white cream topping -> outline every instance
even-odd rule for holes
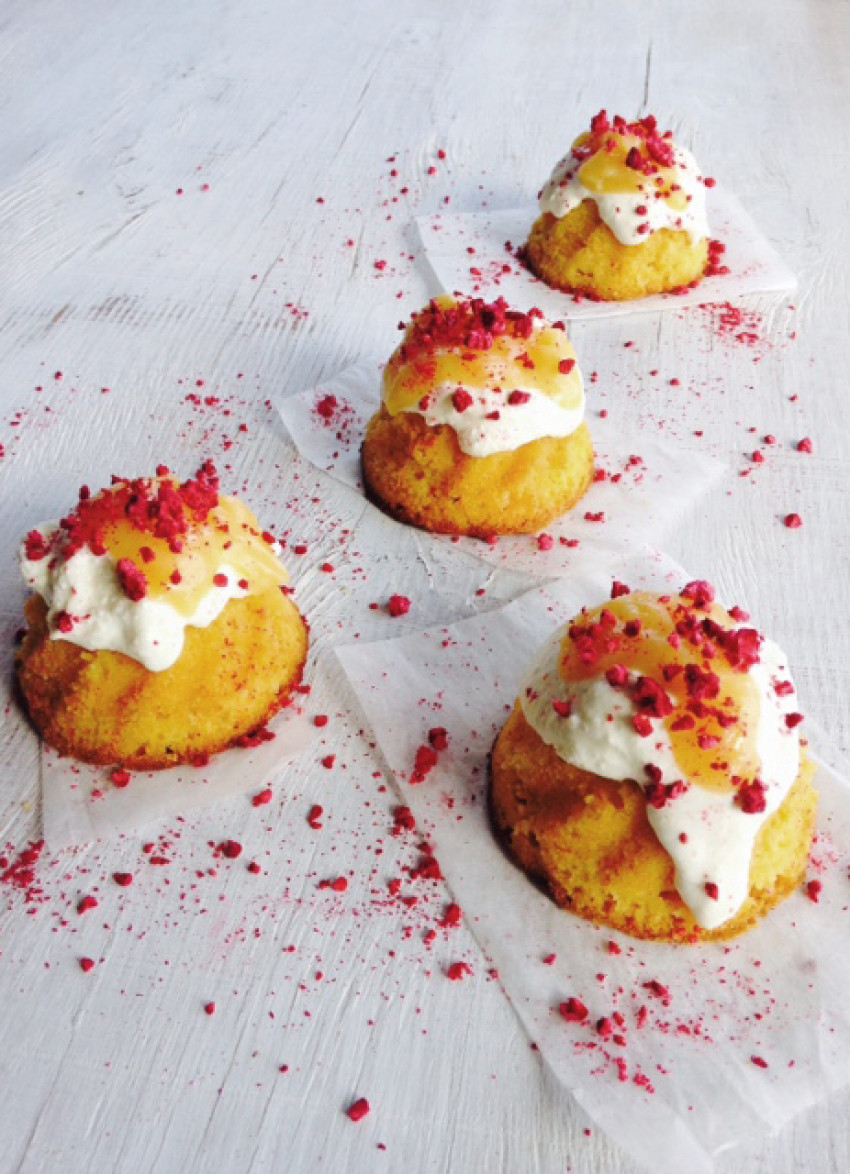
[[[522,402],[509,403],[510,392],[470,388],[445,383],[433,389],[425,398],[425,405],[407,409],[421,415],[430,426],[447,424],[455,430],[461,450],[468,456],[485,457],[498,453],[514,451],[527,443],[546,437],[565,437],[575,432],[582,422],[584,414],[584,398],[583,387],[579,406],[571,410],[565,409],[546,394],[529,388],[518,388]],[[455,405],[458,391],[471,395],[472,402],[461,412]]]
[[[773,684],[790,680],[783,654],[773,642],[762,640],[759,662],[748,671],[759,687],[760,709],[756,739],[766,806],[764,812],[746,813],[735,801],[735,791],[712,791],[695,784],[660,807],[647,806],[648,819],[660,842],[674,862],[676,888],[700,926],[711,931],[735,916],[749,893],[749,873],[755,839],[764,822],[778,809],[799,774],[800,748],[797,730],[786,727],[785,715],[796,710],[796,693],[777,694]],[[551,637],[527,675],[520,694],[521,707],[531,727],[564,761],[607,778],[647,782],[646,765],[658,766],[666,784],[682,779],[664,723],[653,721],[653,735],[640,737],[630,720],[637,711],[627,693],[610,685],[604,677],[566,684],[557,671],[564,630]],[[552,702],[570,706],[570,716],[559,716]],[[717,898],[709,897],[705,884],[717,885]]]
[[[46,601],[51,639],[64,639],[91,651],[112,651],[125,653],[155,673],[170,668],[182,654],[186,626],[206,628],[217,618],[231,599],[243,597],[250,592],[239,587],[240,573],[223,563],[215,573],[226,575],[227,585],[219,586],[212,582],[192,614],[185,615],[163,600],[145,597],[134,602],[123,591],[118,580],[115,561],[108,555],[96,555],[84,546],[67,559],[48,556],[37,560],[28,559],[22,547],[20,562],[23,576],[28,585]],[[63,613],[71,619],[70,631],[62,631],[54,628],[54,620]],[[47,542],[57,528],[56,523],[45,523],[37,528]]]
[[[637,245],[645,242],[650,234],[664,228],[688,232],[693,242],[708,238],[709,232],[706,210],[705,188],[697,163],[689,151],[674,144],[673,152],[677,174],[677,182],[687,202],[685,209],[675,209],[662,197],[655,194],[651,178],[647,177],[646,190],[626,193],[596,193],[584,186],[579,177],[582,163],[569,154],[559,162],[540,194],[540,209],[559,218],[565,216],[587,199],[592,199],[597,205],[600,217],[621,244]]]

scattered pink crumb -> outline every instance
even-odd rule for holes
[[[347,1116],[354,1122],[358,1122],[368,1115],[371,1109],[370,1103],[365,1097],[361,1097],[352,1103],[346,1111]]]

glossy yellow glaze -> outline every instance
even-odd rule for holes
[[[587,190],[595,195],[635,194],[644,191],[649,199],[656,199],[658,192],[673,210],[682,211],[687,207],[686,197],[677,187],[678,169],[654,165],[658,169],[648,176],[626,165],[626,159],[630,151],[636,147],[646,159],[644,141],[640,136],[629,133],[611,131],[605,135],[605,145],[581,165],[578,172],[578,178]],[[573,143],[574,148],[585,146],[592,136],[586,132]]]
[[[129,559],[144,573],[148,586],[148,598],[164,600],[185,616],[193,614],[201,599],[211,588],[213,577],[223,564],[234,569],[238,580],[245,580],[249,594],[258,594],[288,581],[287,574],[270,545],[264,540],[255,516],[243,503],[234,498],[222,497],[203,523],[194,523],[182,538],[182,550],[173,553],[167,542],[135,527],[129,521],[117,520],[105,526],[103,538],[108,552],[116,560]],[[176,571],[179,575],[179,583],[171,579]]]
[[[506,395],[515,389],[535,390],[547,395],[566,410],[577,410],[582,402],[583,386],[574,351],[565,331],[543,325],[528,340],[507,334],[496,337],[489,350],[470,350],[463,348],[441,349],[406,362],[398,349],[389,361],[384,373],[383,402],[391,416],[420,407],[424,398],[435,389],[446,386],[467,388],[473,390],[502,390]],[[559,370],[559,363],[570,359],[575,365],[567,375]]]
[[[749,780],[758,776],[760,768],[756,739],[760,708],[759,690],[751,675],[731,666],[720,651],[709,659],[683,637],[678,649],[669,643],[672,636],[675,642],[676,611],[684,606],[687,612],[701,618],[707,616],[725,628],[736,628],[736,623],[725,610],[715,605],[695,611],[689,601],[674,595],[666,603],[655,596],[639,593],[623,596],[582,615],[579,621],[581,627],[598,623],[606,612],[617,620],[610,630],[611,650],[602,652],[592,664],[582,662],[575,642],[567,635],[563,641],[560,665],[561,676],[567,683],[598,677],[614,666],[624,665],[629,671],[648,677],[664,688],[675,708],[671,716],[661,719],[683,779],[714,791],[733,791],[732,775]],[[667,681],[663,673],[664,666],[684,666],[694,664],[720,678],[718,696],[705,702],[712,714],[696,720],[692,729],[675,729],[676,721],[687,713],[688,696],[684,671]],[[640,624],[640,634],[627,636],[623,626],[631,622]],[[724,726],[713,711],[736,721]],[[712,745],[699,744],[705,737],[712,739]]]

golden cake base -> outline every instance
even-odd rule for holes
[[[393,416],[383,406],[369,423],[362,449],[362,470],[367,494],[386,512],[405,523],[434,532],[487,539],[499,534],[536,533],[574,506],[590,485],[594,473],[592,440],[585,424],[566,438],[544,438],[530,442],[515,451],[474,458],[461,452],[455,431],[448,425],[429,426],[420,415],[406,411]]]
[[[32,721],[45,740],[61,753],[94,764],[118,764],[135,769],[157,769],[195,761],[222,750],[266,721],[279,710],[300,678],[307,652],[307,629],[294,603],[276,587],[264,593],[230,601],[218,618],[207,628],[187,627],[182,655],[170,669],[154,673],[123,653],[107,651],[90,652],[66,640],[48,638],[45,601],[35,595],[25,607],[29,626],[17,659],[18,682]]]
[[[587,199],[565,216],[559,218],[548,212],[540,216],[533,226],[525,250],[526,259],[532,271],[550,286],[602,300],[631,300],[690,286],[703,277],[708,261],[708,240],[693,242],[688,232],[662,229],[651,234],[643,244],[623,246],[601,219],[595,201]]]
[[[673,863],[652,831],[642,790],[634,782],[605,779],[564,762],[536,733],[517,704],[496,742],[491,759],[491,809],[494,822],[510,854],[520,867],[547,889],[557,904],[581,917],[639,938],[671,943],[697,943],[733,938],[752,928],[760,918],[794,891],[803,879],[814,830],[817,796],[811,782],[816,767],[804,757],[798,778],[779,810],[765,822],[756,840],[750,872],[750,895],[740,911],[722,926],[709,932],[699,927],[675,889]]]

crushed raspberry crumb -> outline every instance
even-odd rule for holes
[[[116,571],[120,587],[126,596],[133,602],[138,602],[146,596],[148,588],[147,579],[143,572],[130,559],[120,559],[117,564]]]
[[[455,903],[449,903],[446,907],[442,918],[439,923],[443,928],[455,928],[461,924],[462,912],[460,906]]]
[[[338,402],[335,396],[328,394],[323,397],[316,405],[316,411],[319,416],[326,420],[328,420],[332,418],[338,406]]]
[[[650,980],[642,984],[643,988],[647,990],[652,995],[662,1000],[664,1006],[669,1006],[672,1000],[670,989],[657,980]]]
[[[268,804],[272,801],[273,795],[272,789],[268,787],[259,792],[252,797],[252,806],[257,807]]]
[[[218,846],[218,850],[225,858],[232,859],[236,859],[241,855],[243,848],[240,843],[232,839],[228,839],[221,842]]]
[[[815,903],[819,902],[820,897],[823,887],[822,881],[814,879],[807,882],[805,886],[806,896]]]
[[[403,831],[413,831],[416,827],[415,819],[410,808],[404,805],[400,805],[394,809],[393,814],[394,824],[392,830],[392,835],[398,835]]]
[[[369,1101],[365,1097],[361,1097],[352,1103],[346,1111],[346,1115],[355,1123],[360,1121],[367,1116],[371,1108]]]
[[[437,751],[443,751],[447,749],[449,743],[448,734],[445,728],[441,727],[434,727],[428,731],[428,740],[431,746]]]
[[[31,561],[39,561],[48,555],[48,546],[43,535],[38,530],[33,530],[27,534],[24,543],[24,547],[26,558]]]
[[[569,1022],[583,1022],[587,1020],[589,1013],[587,1008],[583,1002],[577,998],[570,996],[567,1000],[559,1004],[558,1011],[561,1017]]]
[[[410,778],[411,783],[416,784],[424,782],[428,774],[432,771],[439,761],[439,755],[432,745],[421,745],[416,752],[413,771]]]
[[[692,601],[696,607],[706,607],[714,601],[715,597],[715,590],[712,584],[704,580],[695,580],[688,583],[682,590],[681,594]]]
[[[113,880],[119,887],[129,887],[133,882],[134,878],[132,873],[124,872],[115,872],[113,875]]]
[[[454,962],[447,967],[446,974],[451,981],[460,981],[467,975],[472,974],[472,968],[465,962]]]
[[[314,830],[319,830],[323,828],[323,824],[321,823],[321,819],[324,813],[324,809],[321,805],[313,804],[308,812],[307,821],[310,827]]]
[[[77,913],[82,914],[98,906],[99,902],[94,896],[86,895],[80,899],[77,905]]]
[[[207,1016],[212,1016],[216,1010],[216,1003],[211,1001],[204,1004],[204,1011]]]
[[[738,789],[736,796],[736,802],[744,813],[761,813],[767,808],[766,789],[762,781],[758,779],[743,782]]]
[[[95,966],[95,961],[88,957],[83,957],[79,959],[79,966],[84,973],[89,973]]]
[[[388,611],[391,617],[398,617],[407,614],[411,608],[411,603],[410,599],[401,595],[395,594],[390,597],[388,604]]]
[[[800,515],[797,513],[788,513],[783,520],[784,524],[787,528],[794,529],[800,528],[803,524]]]

